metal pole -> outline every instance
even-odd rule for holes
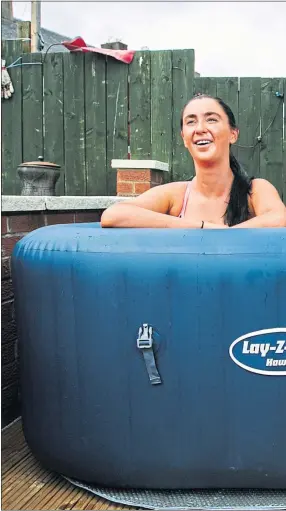
[[[33,0],[35,1],[31,1],[31,52],[37,52],[41,51],[40,43],[40,39],[39,35],[41,26],[41,4],[40,0]]]

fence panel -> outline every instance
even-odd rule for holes
[[[107,181],[108,195],[116,195],[116,170],[111,168],[111,159],[127,159],[128,155],[128,66],[115,60],[107,59],[107,113],[106,111],[107,119]]]
[[[14,88],[14,92],[11,98],[1,100],[2,104],[2,124],[1,128],[2,156],[2,193],[8,195],[20,194],[20,182],[17,173],[17,168],[19,164],[23,162],[22,155],[22,69],[20,65],[16,67],[7,69]],[[6,62],[6,66],[12,64],[22,53],[22,41],[2,41],[2,57]]]
[[[217,95],[217,80],[216,78],[208,77],[196,77],[194,80],[194,95],[199,93],[203,94],[207,94],[211,96],[216,97]]]
[[[172,137],[172,172],[171,179],[174,181],[182,181],[190,179],[194,174],[194,170],[193,161],[184,145],[181,135],[180,123],[182,110],[188,100],[192,98],[194,85],[194,50],[172,50],[172,86],[173,102]]]
[[[43,156],[43,77],[42,54],[38,53],[24,54],[22,57],[22,116],[23,150],[23,161],[25,162],[37,160],[39,156]]]
[[[47,54],[45,60],[43,68],[44,78],[44,160],[61,165],[61,174],[56,186],[57,194],[61,195],[65,195],[65,171],[64,148],[64,106],[63,62],[62,53]]]
[[[234,115],[237,123],[238,119],[238,78],[229,77],[223,78],[219,77],[221,78],[217,78],[217,96],[223,100],[231,109]],[[238,148],[233,144],[232,149],[233,154],[237,159],[238,153]]]
[[[66,171],[65,180],[66,195],[86,195],[86,180],[85,157],[85,129],[84,106],[84,55],[80,53],[63,54],[64,72],[64,119],[65,141],[65,167]]]
[[[238,150],[238,160],[244,168],[250,177],[259,177],[260,173],[260,144],[258,140],[260,133],[260,120],[261,100],[260,91],[260,78],[240,78],[239,103],[238,125],[240,130],[238,141],[236,145]]]
[[[264,77],[261,81],[261,124],[262,136],[260,156],[260,177],[267,179],[282,193],[283,188],[282,183],[283,151],[283,99],[275,95],[276,92],[283,94],[283,79],[277,78],[268,79]]]
[[[129,98],[130,120],[130,145],[131,159],[151,159],[151,76],[150,51],[140,51],[135,54],[132,62],[129,67]]]
[[[168,163],[172,169],[172,53],[168,49],[167,51],[155,51],[151,53],[151,127],[152,149],[152,159]],[[166,180],[171,179],[168,175]]]
[[[100,56],[86,53],[85,56],[85,132],[86,154],[85,153],[86,163],[87,195],[108,195],[107,184],[107,165],[106,142],[106,61]]]
[[[286,171],[285,112],[283,118],[283,100],[285,111],[286,91],[285,78],[239,78],[194,77],[194,50],[153,51],[136,52],[133,62],[129,65],[95,54],[47,54],[42,66],[42,54],[26,54],[21,57],[24,65],[9,69],[15,91],[11,99],[2,101],[2,189],[4,194],[16,194],[20,192],[20,182],[16,173],[19,162],[35,160],[42,154],[45,159],[59,164],[62,169],[62,175],[58,184],[57,193],[69,195],[112,195],[116,193],[116,171],[110,168],[111,158],[128,158],[128,143],[133,159],[154,159],[168,162],[171,170],[167,180],[188,180],[194,173],[192,160],[183,145],[180,132],[180,117],[182,108],[193,93],[205,93],[222,98],[234,111],[240,130],[240,136],[233,150],[250,175],[264,177],[274,184],[286,201]],[[2,50],[8,65],[22,54],[23,48],[21,41],[7,41],[2,44]]]

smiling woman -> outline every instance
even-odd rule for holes
[[[176,182],[156,187],[133,199],[112,206],[103,213],[101,220],[102,227],[144,227],[167,228],[226,228],[286,227],[286,209],[275,187],[267,180],[249,178],[231,152],[231,147],[237,140],[239,133],[233,112],[221,99],[205,95],[198,95],[191,99],[184,107],[181,118],[181,133],[184,144],[193,159],[196,174],[192,182]]]

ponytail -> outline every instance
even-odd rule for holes
[[[236,225],[245,221],[249,219],[250,217],[249,205],[248,200],[251,193],[252,185],[252,178],[250,178],[242,168],[237,160],[234,156],[230,150],[230,166],[234,175],[234,179],[232,184],[229,201],[224,217],[226,224],[230,226]]]

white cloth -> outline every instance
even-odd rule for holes
[[[1,81],[1,98],[8,99],[11,97],[14,92],[14,88],[10,77],[8,72],[6,68],[6,61],[2,60]]]

